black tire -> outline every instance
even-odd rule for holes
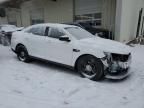
[[[30,62],[30,58],[27,50],[23,45],[19,45],[16,49],[18,59],[23,62],[27,62],[26,63]]]
[[[95,57],[90,55],[87,55],[82,57],[78,60],[77,65],[77,70],[80,74],[82,77],[87,78],[91,80],[97,81],[101,80],[104,76],[104,67],[101,61],[99,61],[101,60]]]

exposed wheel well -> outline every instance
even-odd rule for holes
[[[22,44],[21,43],[17,44],[17,45],[15,49],[16,53],[18,52],[18,48],[19,46],[23,46],[26,47]]]
[[[98,58],[93,55],[89,54],[85,54],[80,56],[79,56],[76,61],[74,67],[77,71],[77,64],[80,58],[84,57],[85,56],[92,56],[96,58]]]

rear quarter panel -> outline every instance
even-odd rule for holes
[[[11,44],[11,48],[14,50],[16,50],[16,46],[19,44],[21,44],[25,45],[24,42],[24,36],[22,31],[15,31],[17,32],[13,32],[12,35]]]

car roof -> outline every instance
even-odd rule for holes
[[[55,27],[65,28],[68,27],[77,27],[73,25],[64,24],[54,23],[42,23],[44,24],[39,24],[33,25],[33,27],[36,26],[42,26]]]

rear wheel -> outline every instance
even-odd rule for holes
[[[104,75],[104,70],[102,62],[100,61],[101,60],[93,56],[89,55],[86,56],[84,56],[79,59],[77,64],[77,68],[78,72],[82,75],[80,76],[87,78],[91,80],[96,80],[97,81],[102,79]]]
[[[28,54],[27,49],[23,46],[21,45],[17,47],[17,56],[20,61],[25,62],[29,62],[30,60],[30,58]]]

